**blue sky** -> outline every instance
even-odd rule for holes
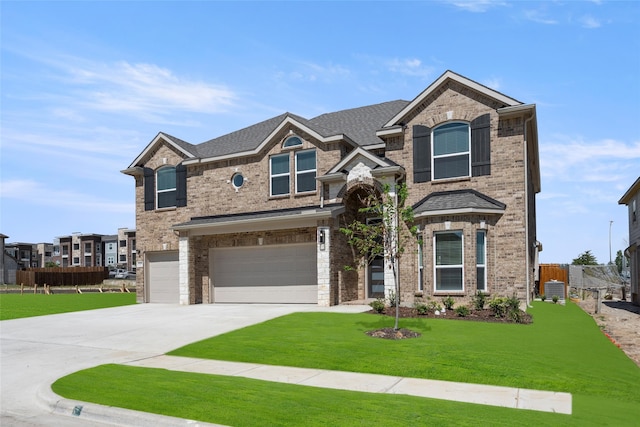
[[[537,104],[542,183],[537,206],[538,239],[544,244],[541,262],[567,263],[588,249],[602,262],[608,262],[610,220],[613,253],[627,246],[628,230],[626,208],[616,203],[640,174],[640,2],[570,1],[537,2],[475,1],[385,2],[93,2],[0,1],[1,26],[0,129],[1,205],[0,232],[10,236],[9,241],[41,242],[74,232],[112,234],[120,227],[135,227],[133,178],[120,174],[160,131],[196,144],[288,111],[309,118],[327,112],[399,99],[411,100],[448,68],[524,102]]]

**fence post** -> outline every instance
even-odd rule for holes
[[[602,299],[601,294],[601,290],[599,287],[597,290],[597,299],[595,313],[600,313],[601,309],[601,303]]]
[[[21,282],[21,295],[23,295],[24,289],[24,283]]]
[[[38,287],[37,283],[34,283],[34,294],[38,293],[36,292],[37,290],[37,285]]]

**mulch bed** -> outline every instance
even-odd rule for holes
[[[489,309],[479,310],[472,310],[468,316],[463,317],[459,316],[452,309],[438,315],[431,311],[426,314],[419,314],[415,308],[411,307],[400,307],[399,314],[399,318],[433,318],[498,323],[516,323],[507,317],[502,318],[496,317],[493,311]],[[421,337],[419,333],[403,328],[396,330],[392,328],[384,328],[367,332],[366,334],[373,337],[396,340],[401,339]],[[367,312],[374,315],[391,317],[395,317],[396,311],[396,307],[386,307],[382,313],[371,310]],[[521,319],[520,324],[529,324],[533,322],[532,316],[524,311],[520,311]]]

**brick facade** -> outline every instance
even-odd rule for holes
[[[296,223],[270,228],[270,222],[246,219],[248,225],[228,232],[219,223],[222,217],[258,212],[322,208],[325,204],[340,205],[349,210],[349,188],[355,182],[349,173],[354,167],[370,171],[368,179],[360,177],[360,185],[379,186],[379,182],[405,181],[409,191],[408,205],[416,204],[430,194],[472,189],[507,206],[499,213],[456,212],[422,216],[415,220],[423,235],[423,291],[418,290],[417,240],[410,243],[400,261],[401,300],[406,304],[413,304],[417,299],[450,295],[459,300],[468,300],[476,291],[475,231],[485,230],[487,245],[487,292],[492,295],[516,296],[526,302],[533,288],[535,252],[535,193],[540,190],[534,116],[529,108],[516,109],[523,104],[453,75],[417,98],[420,102],[408,105],[399,131],[394,130],[378,138],[379,144],[357,148],[347,133],[343,138],[325,137],[314,131],[313,123],[288,121],[271,133],[258,149],[243,154],[207,157],[190,156],[173,140],[160,134],[125,172],[136,177],[136,245],[142,261],[145,252],[180,250],[180,303],[208,303],[213,301],[209,253],[212,248],[265,246],[317,242],[318,303],[324,305],[367,299],[365,268],[347,271],[343,267],[354,263],[354,254],[339,228],[345,225],[344,214],[330,214],[302,226]],[[414,183],[413,176],[413,124],[433,127],[452,121],[470,122],[482,114],[490,114],[491,170],[490,175]],[[463,231],[464,239],[464,291],[441,294],[434,291],[433,250],[433,234],[446,229]],[[143,167],[155,170],[166,165],[176,166],[182,163],[186,165],[186,206],[145,211]],[[316,149],[317,191],[295,195],[295,152]],[[270,156],[288,152],[290,161],[290,195],[270,197]],[[144,268],[137,268],[138,302],[145,302],[148,297]],[[283,143],[290,134],[300,137],[304,144],[294,148],[284,148]],[[240,188],[235,188],[230,180],[239,172],[246,179]],[[394,286],[386,269],[385,286],[387,294]],[[319,234],[325,232],[325,251],[320,250]],[[351,159],[339,170],[333,170],[346,159]],[[198,218],[213,218],[199,226]],[[374,132],[385,123],[375,123]]]

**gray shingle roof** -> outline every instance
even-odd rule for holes
[[[308,127],[324,137],[344,134],[360,146],[364,146],[382,143],[381,139],[376,136],[376,131],[380,129],[389,118],[396,114],[410,102],[401,100],[397,100],[379,104],[323,114],[311,119],[307,119],[291,113],[285,113],[250,126],[196,145],[191,144],[163,133],[175,143],[196,156],[202,158],[222,156],[254,150],[288,117]]]
[[[471,209],[475,210],[486,211],[504,210],[506,206],[505,204],[474,190],[456,190],[454,191],[440,192],[432,193],[413,206],[414,215],[425,214],[438,211],[467,210]]]

